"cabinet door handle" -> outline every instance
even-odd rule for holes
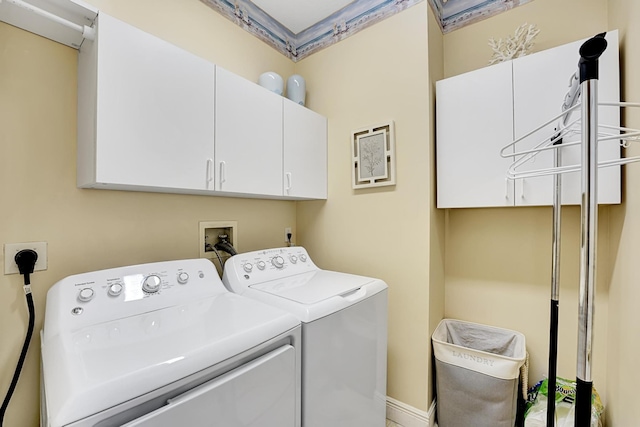
[[[206,169],[206,174],[207,188],[209,183],[213,180],[212,168],[213,166],[213,159],[209,158],[208,160],[207,158]]]
[[[505,178],[505,198],[506,200],[510,200],[510,191],[511,185],[509,184],[513,181],[508,178]]]
[[[292,174],[289,172],[286,173],[287,184],[286,189],[287,193],[291,190],[292,186]]]
[[[225,165],[226,165],[225,161],[221,161],[220,164],[220,184],[226,182],[225,171]]]

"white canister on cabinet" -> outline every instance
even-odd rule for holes
[[[284,85],[282,77],[278,74],[274,72],[269,71],[264,73],[259,76],[259,85],[279,95],[283,94]]]
[[[301,76],[296,74],[289,77],[287,81],[287,90],[286,94],[287,98],[291,100],[296,103],[304,106],[305,104],[306,86],[304,78]]]

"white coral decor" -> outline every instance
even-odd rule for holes
[[[524,56],[530,52],[534,44],[534,40],[540,31],[534,24],[530,25],[526,23],[516,29],[514,35],[508,37],[504,40],[501,38],[497,40],[491,38],[488,43],[494,52],[489,64],[493,64]]]

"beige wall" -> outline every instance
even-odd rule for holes
[[[325,202],[303,202],[298,204],[299,242],[308,248],[320,267],[383,278],[389,284],[389,306],[388,395],[417,408],[427,409],[430,334],[429,329],[429,263],[431,166],[430,131],[429,79],[427,35],[427,2],[422,2],[333,46],[308,57],[296,65],[296,71],[307,78],[310,106],[329,118],[329,199]],[[362,127],[382,123],[394,119],[396,128],[397,186],[354,191],[351,187],[351,131]]]
[[[76,71],[77,51],[0,22],[0,181],[0,244],[33,241],[48,241],[49,269],[31,276],[37,313],[36,330],[41,329],[47,289],[60,279],[75,273],[130,264],[173,259],[194,258],[199,256],[198,222],[202,220],[238,220],[238,249],[249,250],[283,245],[282,233],[285,226],[296,228],[295,202],[258,200],[76,189],[75,181],[76,159]],[[200,55],[252,80],[265,70],[272,69],[286,76],[293,74],[293,63],[262,42],[254,38],[196,0],[148,0],[132,2],[110,1],[94,2],[103,10]],[[0,393],[3,397],[8,388],[26,331],[27,311],[19,275],[0,275]],[[21,378],[5,419],[5,426],[38,426],[40,339],[35,334]]]
[[[430,251],[429,274],[429,337],[444,317],[445,301],[445,224],[446,210],[436,209],[436,181],[432,179],[430,189]],[[442,33],[433,13],[429,10],[428,33],[430,89],[429,107],[433,117],[435,110],[435,82],[444,78],[444,46]],[[435,175],[435,120],[430,120],[431,160],[430,165],[432,178]],[[433,366],[430,364],[429,371],[428,398],[427,402],[431,402],[433,398]],[[432,360],[431,353],[433,347],[429,346],[428,360]]]
[[[488,44],[490,38],[498,39],[513,35],[516,28],[524,23],[536,24],[540,31],[533,50],[539,51],[591,36],[598,32],[607,31],[607,0],[535,0],[488,19],[446,34],[444,40],[445,74],[448,77],[483,67],[488,65],[493,53]]]
[[[640,351],[640,311],[637,306],[640,299],[640,286],[638,286],[638,268],[637,255],[640,251],[640,193],[638,189],[640,182],[640,165],[633,164],[624,167],[623,182],[623,205],[611,208],[611,242],[610,261],[613,271],[609,295],[610,309],[608,336],[600,338],[608,347],[607,386],[608,394],[607,421],[609,426],[630,426],[637,425],[640,418],[640,406],[636,403],[637,387],[640,377],[637,368],[637,356]],[[640,83],[637,77],[640,64],[640,53],[637,48],[640,43],[640,29],[637,24],[640,17],[640,4],[635,0],[609,0],[609,28],[619,28],[621,39],[621,62],[622,100],[640,102]],[[623,110],[623,121],[626,126],[640,128],[640,111],[636,108]],[[635,144],[625,152],[627,157],[640,155],[640,148]]]

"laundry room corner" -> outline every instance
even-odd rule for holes
[[[447,226],[447,239],[445,313],[447,317],[511,328],[525,334],[530,355],[530,379],[535,382],[543,378],[548,366],[548,315],[549,283],[551,275],[551,209],[547,207],[491,208],[449,209]],[[491,37],[507,36],[522,22],[534,23],[541,29],[533,50],[537,52],[607,30],[607,3],[598,0],[558,2],[546,0],[537,0],[444,35],[445,63],[445,78],[487,67],[492,50],[486,41]],[[580,209],[576,206],[565,206],[562,213],[562,242],[561,300],[558,375],[571,378],[575,373],[577,333],[579,266]],[[606,255],[598,257],[598,286],[594,301],[598,308],[595,336],[606,336],[609,308],[610,265]],[[594,358],[600,361],[594,368],[595,381],[599,392],[606,396],[606,363],[608,350],[605,342],[598,340],[594,347]],[[610,217],[607,206],[599,209],[599,253],[608,254]],[[523,303],[532,308],[524,314]],[[565,24],[568,16],[572,16],[571,25]]]

